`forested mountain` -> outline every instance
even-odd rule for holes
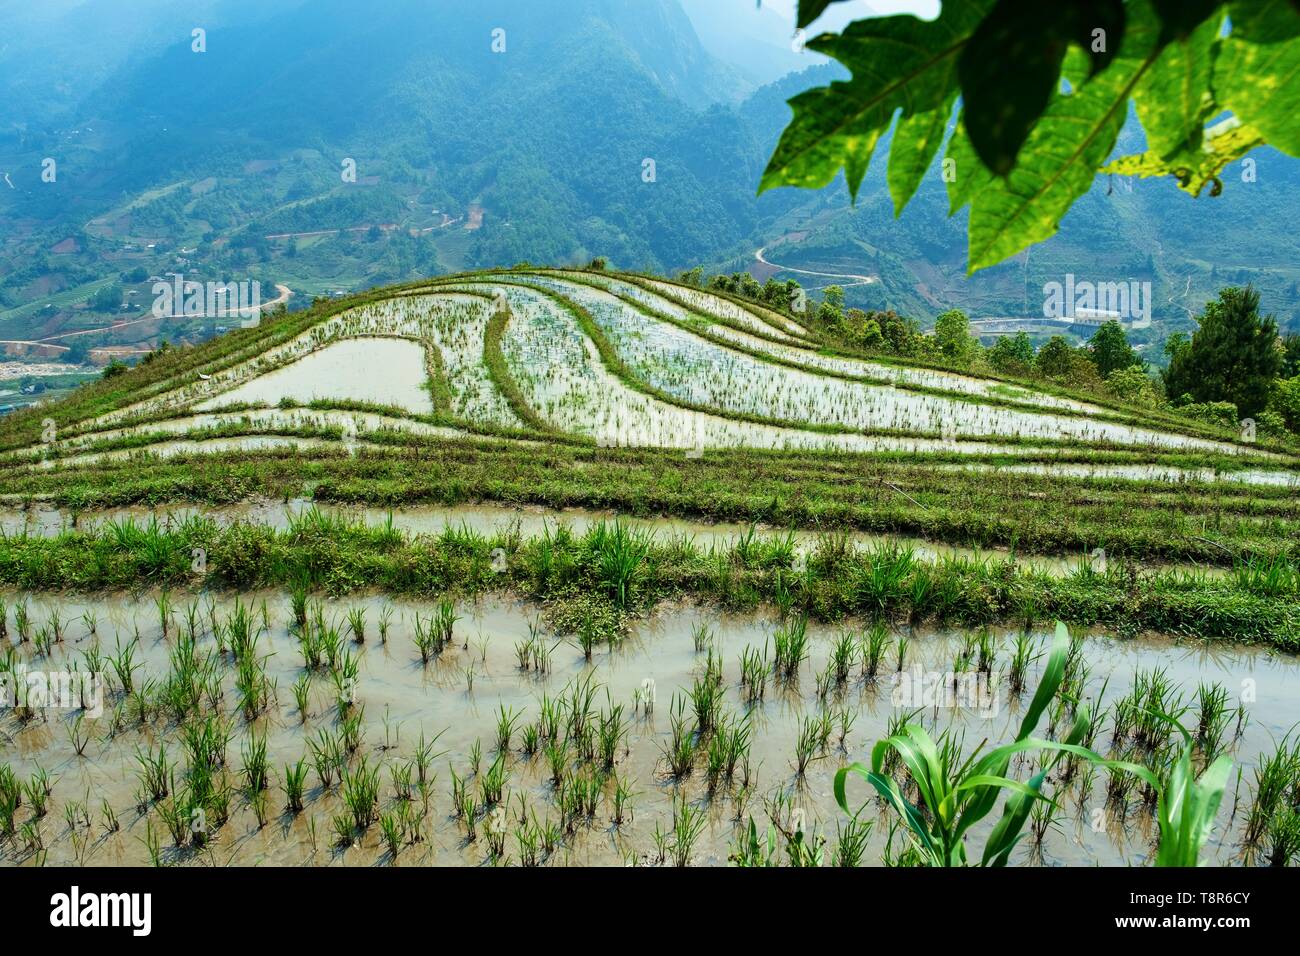
[[[772,10],[737,0],[703,12],[696,1],[643,0],[487,0],[477,3],[406,0],[363,6],[348,0],[207,0],[197,5],[56,0],[37,8],[12,6],[0,54],[0,96],[7,104],[0,145],[0,316],[0,338],[25,338],[93,324],[84,303],[129,272],[177,270],[284,283],[304,298],[467,267],[579,261],[603,255],[622,267],[677,271],[701,262],[714,269],[749,268],[759,247],[777,264],[830,273],[872,274],[881,281],[848,288],[849,304],[890,306],[926,321],[950,305],[979,316],[1038,315],[1044,283],[1072,273],[1097,279],[1153,281],[1157,333],[1190,325],[1189,316],[1224,283],[1253,280],[1284,324],[1295,315],[1296,239],[1286,224],[1295,208],[1296,163],[1260,150],[1257,181],[1194,202],[1166,182],[1098,185],[1066,218],[1060,234],[1014,262],[965,278],[964,217],[951,218],[936,167],[903,218],[896,220],[884,187],[885,141],[855,208],[836,185],[818,194],[786,189],[756,197],[758,178],[790,113],[784,100],[839,73],[833,63],[780,75],[815,58],[771,46],[786,28]],[[45,159],[56,161],[56,180],[42,180]],[[836,279],[803,277],[814,289]]]

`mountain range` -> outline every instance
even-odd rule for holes
[[[884,183],[885,141],[855,207],[839,183],[819,192],[783,190],[756,196],[758,178],[789,116],[788,97],[845,74],[840,67],[793,45],[789,11],[740,0],[395,0],[371,6],[344,0],[201,0],[182,9],[161,0],[51,0],[37,8],[6,3],[7,38],[0,42],[0,172],[0,305],[0,339],[36,339],[104,323],[85,303],[105,285],[147,294],[136,276],[169,271],[285,284],[301,303],[312,297],[465,268],[580,261],[603,255],[621,267],[676,272],[695,265],[799,278],[811,287],[846,283],[849,304],[894,309],[927,322],[946,307],[963,307],[975,318],[1041,316],[1044,283],[1064,278],[1152,281],[1156,308],[1149,355],[1169,332],[1192,327],[1192,317],[1220,285],[1251,281],[1284,324],[1297,319],[1297,240],[1291,228],[1300,167],[1276,152],[1259,151],[1255,182],[1228,181],[1222,197],[1191,200],[1167,182],[1099,183],[1065,218],[1059,236],[996,268],[965,276],[965,217],[947,218],[947,198],[936,167],[901,220],[894,218]],[[822,26],[839,26],[860,5],[834,4]],[[1119,151],[1141,149],[1141,131],[1131,122]]]

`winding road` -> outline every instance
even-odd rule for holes
[[[33,346],[60,351],[67,351],[70,347],[56,344],[58,340],[113,331],[141,323],[155,321],[164,318],[201,318],[205,316],[156,316],[151,314],[141,318],[113,324],[109,326],[63,333],[37,340],[0,340],[0,345],[18,345]],[[258,311],[264,311],[286,302],[294,293],[290,288],[277,282],[276,287],[279,294],[275,299],[261,303],[258,307]],[[250,314],[253,310],[252,306],[236,310],[238,314]],[[99,348],[93,348],[88,351],[109,351],[115,347],[108,346]]]
[[[840,284],[844,288],[854,286],[871,284],[879,281],[879,278],[875,276],[821,272],[785,266],[771,261],[765,257],[766,247],[762,247],[756,251],[755,258],[761,263],[782,271],[815,276],[839,279],[849,279],[853,281]]]

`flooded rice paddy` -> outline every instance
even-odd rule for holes
[[[417,622],[435,612],[431,605],[374,596],[321,604],[319,613],[346,634],[348,613],[363,610],[365,643],[346,642],[355,677],[348,687],[360,739],[349,763],[379,771],[379,812],[419,815],[419,839],[390,850],[378,824],[342,844],[331,821],[348,811],[337,779],[327,786],[309,772],[302,812],[287,813],[282,785],[287,764],[311,763],[313,742],[340,732],[339,683],[305,669],[287,594],[268,592],[241,596],[172,594],[171,620],[164,636],[156,595],[86,597],[2,595],[9,610],[8,671],[69,672],[86,667],[87,657],[134,645],[134,686],[148,699],[167,683],[182,636],[193,626],[198,654],[213,656],[219,694],[199,706],[226,721],[225,771],[231,787],[229,816],[200,850],[175,848],[145,797],[142,757],[166,752],[178,780],[184,768],[182,730],[163,708],[141,719],[136,696],[122,694],[120,680],[107,676],[98,707],[40,710],[22,720],[10,709],[0,719],[0,754],[17,778],[51,780],[48,811],[0,849],[11,863],[29,861],[40,845],[49,863],[143,864],[153,839],[170,862],[313,864],[481,864],[493,855],[487,830],[505,828],[504,858],[520,861],[516,834],[553,824],[561,835],[536,861],[554,864],[656,864],[674,860],[673,817],[697,813],[699,830],[685,855],[692,865],[724,865],[751,813],[764,832],[768,818],[826,837],[830,854],[847,819],[834,803],[831,780],[840,766],[870,759],[870,748],[903,715],[964,736],[965,747],[1012,739],[1030,693],[1009,691],[1006,666],[1018,631],[993,631],[994,662],[982,684],[949,684],[967,635],[946,630],[894,628],[878,674],[868,679],[858,659],[842,682],[830,678],[837,640],[864,634],[862,621],[831,627],[808,625],[808,655],[791,680],[769,679],[761,699],[752,702],[740,684],[742,655],[768,649],[780,622],[768,614],[725,615],[687,604],[666,605],[632,625],[617,644],[596,646],[589,661],[577,643],[547,630],[541,608],[501,597],[457,604],[451,644],[426,664],[416,647]],[[1194,725],[1197,686],[1219,684],[1235,711],[1225,730],[1226,746],[1242,776],[1233,778],[1208,855],[1215,863],[1239,862],[1253,768],[1300,720],[1300,664],[1294,656],[1247,648],[1182,645],[1157,637],[1126,639],[1090,632],[1082,641],[1084,701],[1100,700],[1097,750],[1111,747],[1111,710],[1140,674],[1165,673]],[[1107,774],[1082,771],[1052,789],[1061,811],[1018,849],[1014,862],[1050,865],[1143,863],[1151,852],[1157,830],[1137,789],[1121,800],[1107,799]],[[529,753],[528,732],[552,702],[568,700],[583,687],[589,725],[616,717],[620,728],[609,773],[597,773],[573,743],[562,758],[571,779],[588,773],[595,789],[592,810],[565,821],[544,743]],[[747,757],[730,776],[710,782],[702,741],[690,772],[674,778],[669,763],[676,700],[686,701],[703,675],[721,673],[720,723],[748,727]],[[272,690],[267,710],[250,721],[241,716],[231,661],[214,637],[242,608],[250,614]],[[492,774],[504,774],[502,797],[480,813],[474,840],[453,806],[453,773],[474,791]],[[240,782],[248,751],[264,740],[270,777],[261,809]],[[862,817],[873,822],[862,862],[878,863],[888,838],[888,815],[872,803]],[[58,620],[62,641],[41,650],[16,638],[19,605],[29,628],[37,632]],[[436,741],[423,797],[408,784],[422,741]],[[798,773],[798,740],[821,717],[829,730]],[[545,670],[521,669],[519,647],[536,639],[547,648]],[[497,752],[503,714],[510,722],[509,745]],[[615,790],[631,795],[615,823]],[[294,684],[310,680],[300,712]],[[864,785],[856,782],[855,800],[867,801]],[[901,676],[895,658],[905,642]]]

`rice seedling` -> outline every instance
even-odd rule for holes
[[[545,755],[552,784],[558,789],[563,785],[568,765],[568,747],[564,742],[552,737],[545,748]]]
[[[134,676],[140,665],[135,662],[134,656],[138,643],[134,639],[124,647],[118,641],[115,654],[111,655],[109,661],[120,687],[124,694],[129,695],[133,693],[135,686]]]
[[[102,827],[106,834],[110,834],[120,831],[120,824],[113,808],[106,797],[101,800],[101,815],[103,819]]]
[[[633,819],[633,802],[636,795],[631,788],[631,784],[625,777],[617,776],[614,781],[615,786],[613,795],[612,820],[615,826],[621,826]]]
[[[900,633],[896,643],[896,672],[901,673],[905,667],[907,654],[910,644],[910,637],[905,633]]]
[[[1270,823],[1286,806],[1295,806],[1299,795],[1297,782],[1300,778],[1300,745],[1294,745],[1285,737],[1276,747],[1272,754],[1261,756],[1254,770],[1254,799],[1247,816],[1243,841],[1249,846],[1257,845],[1265,834]]]
[[[137,774],[142,790],[150,801],[156,803],[167,797],[174,787],[174,770],[167,760],[164,746],[160,743],[156,756],[152,749],[143,750],[137,745],[136,750]]]
[[[877,675],[886,650],[891,642],[886,625],[882,622],[876,622],[869,627],[864,636],[860,656],[862,661],[864,677],[871,682]]]
[[[713,646],[714,636],[712,629],[706,624],[702,623],[697,623],[692,625],[692,641],[695,653],[700,653]]]
[[[851,670],[856,658],[857,650],[856,643],[852,635],[846,632],[839,636],[832,648],[829,667],[837,686],[843,686],[847,681]]]
[[[614,704],[611,700],[608,712],[602,710],[598,716],[597,734],[598,738],[598,754],[601,767],[607,771],[612,770],[627,733],[627,728],[623,720],[623,704]]]
[[[366,615],[364,607],[356,607],[350,609],[347,616],[348,620],[348,625],[351,632],[353,641],[358,644],[363,644],[365,641]]]
[[[390,777],[395,799],[400,802],[411,802],[414,797],[414,787],[413,783],[414,767],[412,763],[398,762],[390,767]]]
[[[47,657],[51,655],[54,642],[54,634],[49,622],[36,628],[32,641],[34,651],[37,655]]]
[[[346,755],[339,740],[323,728],[315,741],[308,741],[312,754],[312,764],[322,789],[330,790],[337,776],[346,763]]]
[[[335,845],[344,849],[352,846],[355,841],[355,829],[353,818],[347,814],[338,814],[333,817],[331,822],[335,837]]]
[[[844,868],[855,868],[861,866],[873,826],[872,821],[859,819],[854,817],[845,824],[839,824],[836,845],[833,855],[833,865]]]
[[[383,844],[386,848],[391,858],[396,859],[399,851],[404,842],[403,827],[397,815],[390,813],[385,813],[380,816],[379,822]]]
[[[28,643],[31,636],[31,622],[28,605],[25,599],[20,599],[14,606],[14,617],[15,631],[18,637],[18,644]]]
[[[480,798],[482,805],[490,807],[500,803],[509,774],[506,764],[506,755],[504,751],[499,753],[486,772],[480,779]]]
[[[1268,823],[1263,856],[1270,866],[1279,867],[1292,865],[1300,855],[1300,812],[1293,808],[1285,808],[1273,816]]]
[[[1028,669],[1041,658],[1037,640],[1026,630],[1017,636],[1013,650],[1008,677],[1010,689],[1013,693],[1019,694],[1024,690]]]
[[[160,592],[155,602],[160,626],[160,632],[164,640],[168,638],[174,612],[174,605],[169,592],[165,589]]]
[[[33,814],[33,818],[38,820],[46,816],[48,812],[48,800],[53,790],[53,781],[45,770],[38,765],[30,778],[23,786],[23,790]]]
[[[364,833],[375,823],[378,810],[380,788],[378,768],[371,768],[368,764],[367,758],[363,756],[355,768],[343,768],[341,780],[341,793],[343,801],[351,816],[353,829]]]
[[[724,696],[723,687],[708,675],[698,678],[694,681],[690,694],[695,720],[696,731],[701,737],[706,736],[714,730],[720,715]]]
[[[691,806],[687,801],[684,793],[679,792],[674,796],[671,841],[667,846],[674,865],[678,867],[687,866],[696,843],[703,830],[706,820],[704,809]]]
[[[268,783],[267,741],[265,735],[259,736],[251,731],[241,747],[242,762],[241,771],[245,792],[251,796],[267,789]]]
[[[308,767],[306,757],[300,759],[294,764],[285,764],[283,779],[281,786],[286,798],[286,810],[291,814],[296,816],[304,811],[304,797]]]
[[[805,716],[801,718],[795,745],[795,768],[797,777],[801,779],[805,776],[807,768],[813,761],[824,757],[833,728],[831,715],[824,710],[818,714]]]
[[[693,768],[695,753],[694,730],[688,729],[684,713],[685,707],[685,699],[675,693],[670,708],[670,741],[662,748],[671,776],[675,779],[680,779],[690,774]]]
[[[0,835],[11,837],[15,834],[16,815],[22,803],[22,796],[23,788],[10,767],[6,764],[0,767]]]
[[[807,621],[806,617],[798,617],[789,624],[777,629],[773,636],[774,650],[774,671],[779,678],[790,680],[797,678],[800,665],[808,657],[808,639],[806,629]]]
[[[381,609],[380,615],[378,621],[378,631],[381,643],[387,643],[388,636],[391,626],[394,611],[391,605],[385,604]]]
[[[92,736],[86,725],[84,715],[79,713],[72,720],[67,729],[69,740],[77,756],[83,758]]]
[[[470,765],[473,776],[479,775],[481,768],[482,752],[481,741],[476,739],[471,746],[470,753]]]
[[[746,703],[753,704],[764,699],[767,681],[771,670],[767,657],[766,645],[761,652],[747,646],[742,650],[740,684]]]
[[[522,714],[502,704],[498,708],[498,716],[496,728],[496,747],[499,752],[504,753],[509,751],[513,734]]]
[[[1197,723],[1195,735],[1196,745],[1204,761],[1208,764],[1223,752],[1225,731],[1233,713],[1228,704],[1228,690],[1216,682],[1212,684],[1199,683],[1196,696],[1197,706]]]
[[[95,614],[92,610],[88,609],[82,614],[82,623],[86,630],[86,636],[91,637],[96,637],[98,624]],[[0,621],[0,639],[5,636],[3,623]],[[3,619],[3,603],[0,601],[0,619]]]
[[[7,610],[7,605],[3,597],[0,595],[0,641],[6,641],[8,637]]]
[[[309,715],[310,693],[310,672],[301,675],[293,684],[291,688],[300,722],[305,724]]]

